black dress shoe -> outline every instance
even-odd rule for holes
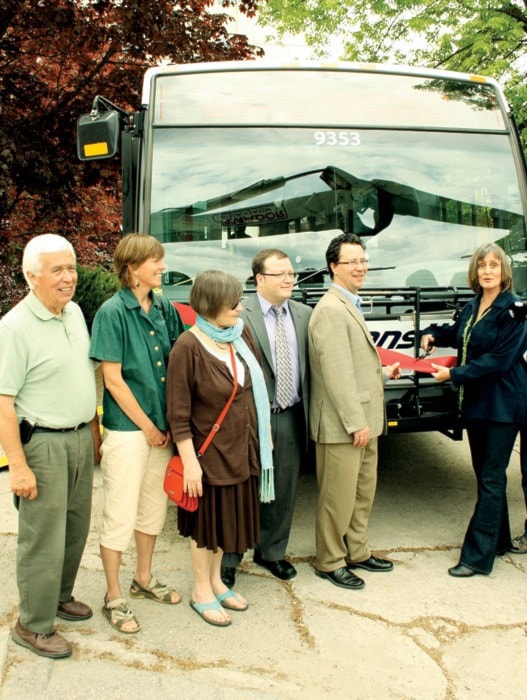
[[[360,578],[354,574],[346,567],[342,567],[330,572],[326,572],[315,569],[315,574],[320,577],[330,580],[334,585],[348,589],[360,589],[365,586],[365,582]]]
[[[449,575],[456,577],[470,577],[476,575],[476,571],[466,566],[459,562],[455,567],[448,568]]]
[[[224,584],[230,589],[234,588],[235,581],[235,577],[236,569],[233,567],[221,567],[221,579]]]
[[[509,551],[516,554],[520,554],[527,553],[527,534],[525,534],[514,538]]]
[[[255,550],[253,559],[256,564],[266,568],[276,577],[282,580],[289,580],[293,578],[298,574],[294,566],[286,560],[269,561],[262,558],[260,554]]]
[[[352,569],[359,568],[369,571],[374,572],[386,572],[390,571],[394,568],[394,564],[390,561],[385,559],[378,558],[372,555],[368,559],[361,562],[355,562],[348,564],[348,569]]]

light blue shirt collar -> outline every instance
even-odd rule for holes
[[[362,313],[361,306],[361,300],[359,296],[354,294],[342,286],[332,282],[332,286],[339,290],[341,292],[355,305],[358,310]]]
[[[257,297],[259,301],[262,312],[265,316],[274,306],[262,296],[257,291]],[[284,316],[288,315],[289,310],[288,308],[287,299],[281,304],[277,306],[282,306],[284,312]]]

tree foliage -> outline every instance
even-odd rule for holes
[[[91,331],[93,320],[97,311],[104,301],[105,301],[121,288],[120,282],[116,273],[108,270],[100,265],[95,268],[83,267],[77,264],[77,270],[78,276],[74,300],[81,306],[88,327]]]
[[[125,108],[135,110],[139,106],[142,77],[146,68],[165,60],[176,63],[245,59],[260,55],[260,49],[249,45],[246,36],[230,35],[227,14],[210,12],[213,0],[0,0],[0,309],[9,306],[18,294],[19,277],[10,268],[29,236],[46,231],[61,233],[73,241],[81,264],[108,264],[118,235],[120,216],[118,162],[106,160],[105,165],[78,163],[75,145],[76,122],[79,115],[90,111],[94,95],[101,94]],[[239,9],[249,15],[254,13],[257,0],[240,0]],[[236,0],[222,0],[225,8],[235,4]]]
[[[346,60],[377,63],[387,61],[395,63],[453,70],[490,76],[502,82],[526,143],[527,139],[527,89],[525,85],[527,34],[527,0],[270,0],[262,7],[261,22],[274,25],[280,36],[287,32],[303,33],[317,55],[325,55],[331,42],[339,41],[342,46],[342,58]]]

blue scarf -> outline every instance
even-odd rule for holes
[[[213,325],[198,315],[196,322],[197,327],[215,341],[223,343],[232,343],[235,349],[248,366],[252,383],[253,396],[257,414],[259,449],[261,467],[260,490],[260,501],[267,504],[275,499],[272,453],[272,443],[270,427],[270,407],[267,389],[263,372],[254,355],[242,337],[244,323],[242,319],[238,319],[237,324],[231,327],[221,329]]]

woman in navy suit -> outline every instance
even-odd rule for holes
[[[518,323],[509,312],[510,305],[518,298],[511,293],[512,279],[511,267],[503,250],[496,243],[480,245],[474,253],[469,264],[468,281],[476,296],[464,307],[456,321],[450,325],[434,325],[424,330],[421,340],[422,349],[429,350],[432,345],[442,347],[458,347],[458,365],[451,369],[432,364],[436,371],[432,376],[439,382],[450,380],[459,390],[459,405],[469,441],[473,466],[477,481],[477,502],[464,539],[459,564],[449,569],[450,576],[463,577],[491,573],[495,556],[510,550],[511,539],[506,492],[506,470],[519,428],[525,399],[526,373],[521,354],[525,347],[526,324]]]

